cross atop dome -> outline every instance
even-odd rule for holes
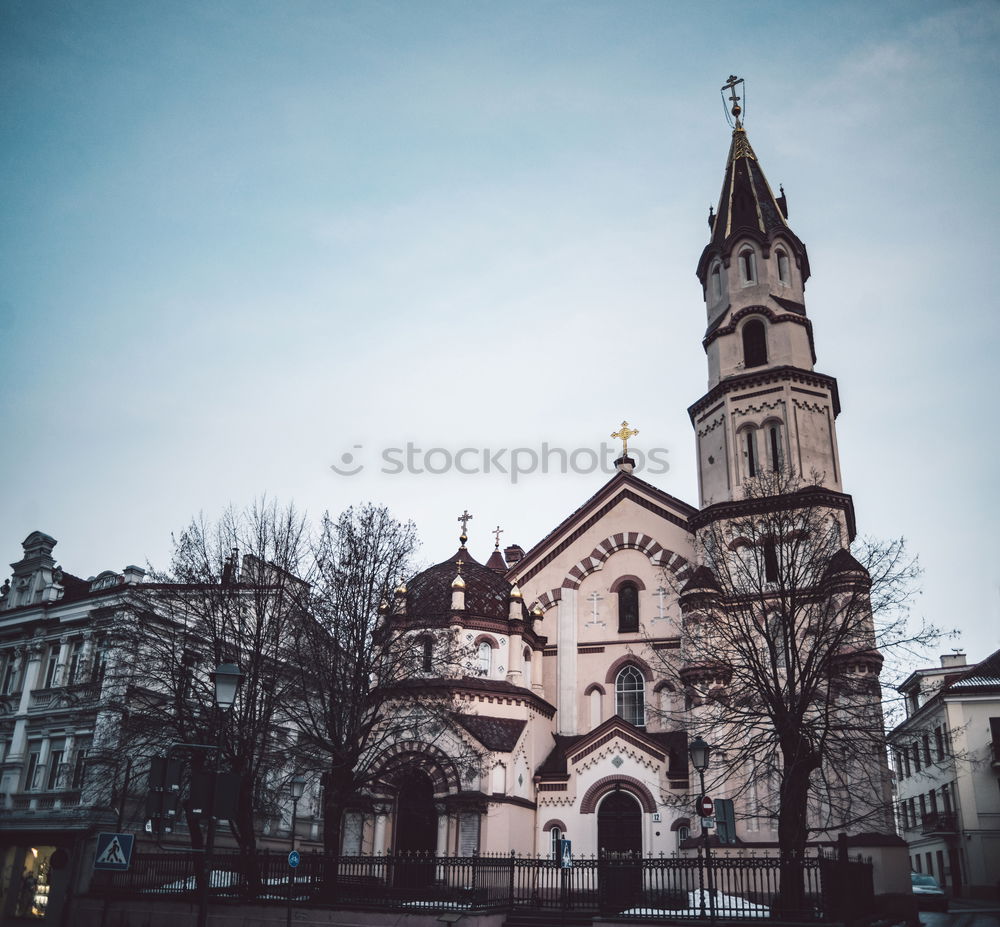
[[[468,539],[467,530],[467,525],[468,521],[473,519],[473,516],[465,509],[463,509],[463,513],[456,520],[462,524],[462,532],[460,536],[461,547],[465,548]]]

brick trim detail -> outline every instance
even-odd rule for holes
[[[618,786],[638,800],[644,812],[651,813],[656,811],[656,803],[648,788],[640,781],[629,776],[609,776],[600,780],[590,787],[582,800],[580,810],[580,814],[588,814],[596,811],[598,801]]]
[[[563,821],[559,819],[551,819],[544,824],[542,831],[546,832],[550,831],[554,828],[558,828],[563,833],[565,833],[567,829]]]
[[[654,679],[653,674],[648,665],[633,654],[626,654],[613,662],[608,669],[605,680],[606,684],[613,684],[618,673],[625,665],[633,665],[640,671],[647,683],[652,683]]]
[[[639,550],[647,556],[654,567],[667,569],[679,579],[684,579],[686,574],[691,572],[690,564],[683,556],[665,548],[653,538],[643,532],[621,532],[607,538],[598,544],[589,555],[576,563],[569,571],[562,584],[562,588],[571,589],[578,589],[583,579],[591,573],[601,568],[610,556],[619,550],[628,549]]]

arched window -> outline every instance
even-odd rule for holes
[[[782,445],[780,425],[776,423],[769,423],[766,428],[766,435],[767,447],[770,469],[775,472],[779,472],[782,468]]]
[[[756,277],[755,256],[753,250],[748,247],[742,250],[739,255],[739,263],[742,280],[745,285],[756,283]]]
[[[709,291],[712,299],[716,300],[721,297],[722,292],[721,271],[720,265],[717,262],[713,267],[710,274],[710,287]]]
[[[424,637],[421,643],[422,647],[421,658],[421,670],[424,672],[431,672],[433,664],[433,640],[429,637]]]
[[[758,318],[754,318],[745,323],[742,330],[743,351],[745,368],[751,368],[764,365],[768,363],[766,330],[763,321]]]
[[[683,825],[677,828],[677,841],[678,849],[680,849],[683,842],[690,837],[690,828]]]
[[[531,652],[529,648],[525,648],[523,652],[523,672],[522,674],[524,687],[530,687],[532,679],[531,676]]]
[[[759,460],[757,451],[756,434],[756,428],[746,428],[742,434],[742,440],[744,455],[746,462],[746,470],[748,477],[752,478],[757,476],[759,471]]]
[[[645,682],[643,676],[636,667],[630,665],[624,667],[618,674],[616,678],[616,713],[630,723],[642,727],[645,722]]]
[[[491,671],[492,655],[492,647],[487,641],[483,641],[478,645],[477,654],[477,668],[480,675],[489,677]]]
[[[551,858],[558,861],[561,857],[561,842],[563,837],[563,833],[561,829],[557,827],[552,827],[550,832],[551,846]]]
[[[600,725],[602,719],[602,691],[596,687],[591,690],[589,697],[590,701],[590,725],[591,729],[595,728]]]
[[[785,251],[779,249],[776,253],[777,258],[778,276],[780,282],[786,285],[790,283],[790,277],[789,260]]]
[[[635,583],[630,581],[621,584],[618,589],[618,605],[619,633],[637,632],[639,628],[638,587]]]

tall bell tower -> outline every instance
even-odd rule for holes
[[[788,224],[788,205],[783,189],[775,197],[746,133],[740,103],[742,80],[732,76],[722,89],[731,104],[732,139],[717,209],[709,211],[710,240],[703,251],[696,271],[703,288],[707,318],[703,344],[708,360],[708,392],[689,408],[697,443],[700,502],[701,509],[740,501],[745,481],[772,472],[784,472],[839,495],[842,488],[835,424],[840,409],[836,380],[813,369],[816,359],[812,325],[806,313],[804,291],[811,270],[805,245]],[[845,495],[839,507],[850,509],[850,498]],[[847,515],[853,534],[853,516]]]

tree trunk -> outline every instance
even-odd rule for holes
[[[808,817],[809,780],[812,772],[818,765],[818,760],[806,746],[796,742],[790,749],[783,749],[785,762],[782,777],[778,829],[779,856],[781,865],[778,897],[774,914],[781,919],[799,919],[805,917],[808,911],[804,880],[805,871],[803,863],[809,834]]]

